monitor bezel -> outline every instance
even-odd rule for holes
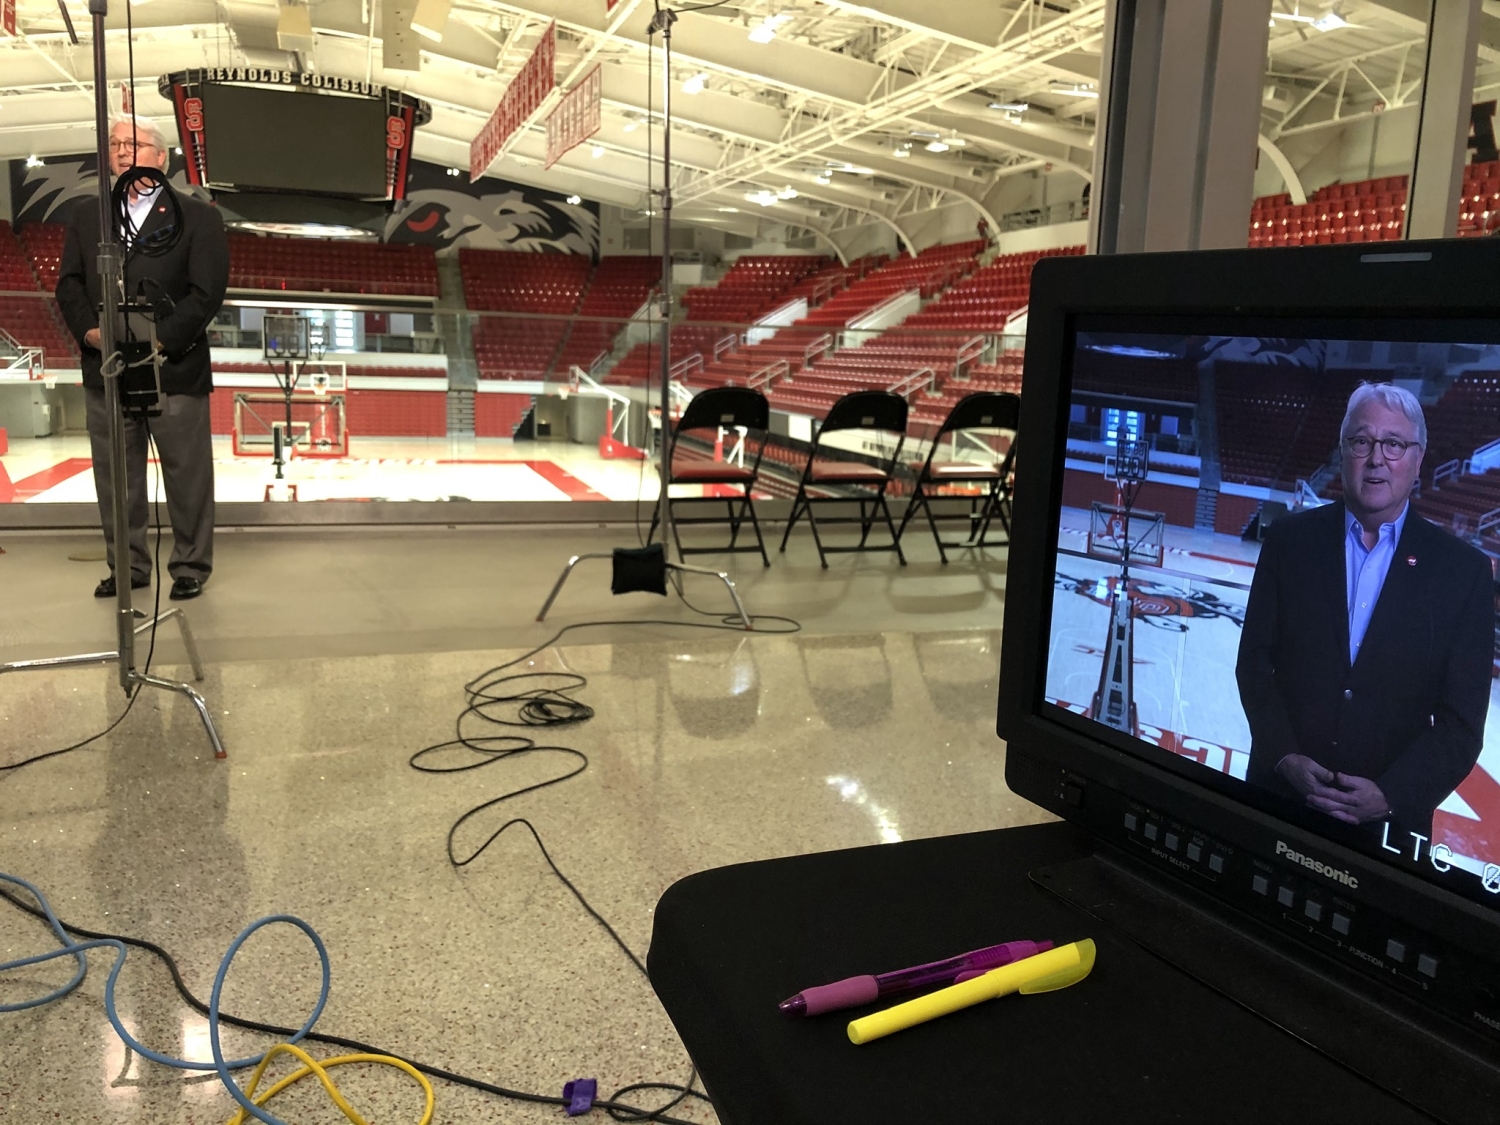
[[[1500,240],[1450,240],[1287,248],[1044,258],[1033,270],[1024,367],[1021,422],[1007,574],[997,732],[1011,750],[1140,799],[1188,823],[1211,826],[1219,838],[1292,873],[1293,868],[1274,854],[1277,840],[1340,866],[1360,878],[1351,898],[1448,942],[1492,958],[1500,943],[1500,896],[1493,908],[1246,803],[1081,731],[1043,698],[1070,397],[1066,378],[1075,321],[1093,316],[1344,319],[1494,320],[1500,311]],[[1088,827],[1086,815],[1050,799],[1031,768],[1014,768],[1015,754],[1007,754],[1006,779],[1013,791]]]

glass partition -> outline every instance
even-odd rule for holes
[[[653,502],[659,489],[654,463],[661,429],[661,310],[649,299],[622,316],[445,308],[441,301],[331,293],[277,296],[233,291],[209,329],[215,388],[210,401],[220,522],[276,520],[267,508],[258,517],[244,507],[296,500],[298,522],[367,521],[346,503],[442,504],[445,523],[502,518],[490,504]],[[789,500],[795,495],[813,441],[834,401],[854,390],[891,390],[908,401],[910,419],[893,495],[907,494],[933,437],[956,402],[969,392],[1019,391],[1029,268],[1035,253],[982,265],[972,249],[914,280],[899,276],[873,295],[853,289],[862,276],[852,270],[753,320],[702,316],[676,319],[671,331],[671,419],[699,392],[715,386],[750,386],[766,394],[772,411],[768,435],[731,430],[684,437],[678,456],[742,462],[762,455],[756,498]],[[39,526],[39,507],[67,524],[83,525],[96,517],[79,355],[49,294],[0,292],[0,414],[7,444],[0,452],[0,524]],[[829,437],[822,455],[835,460],[888,460],[896,438],[852,432]],[[268,356],[267,317],[305,317],[309,347],[304,357]],[[1003,445],[954,439],[945,457],[984,459]],[[826,483],[815,493],[858,496],[861,486]],[[717,495],[714,485],[683,485],[683,494]]]

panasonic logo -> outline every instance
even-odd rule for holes
[[[1276,846],[1276,854],[1317,874],[1329,878],[1353,889],[1357,889],[1359,885],[1358,877],[1349,872],[1333,867],[1289,847],[1284,841],[1278,840]]]

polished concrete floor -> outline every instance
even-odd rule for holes
[[[647,982],[551,874],[530,838],[511,831],[460,873],[448,865],[444,843],[451,822],[476,803],[571,769],[571,758],[541,752],[442,777],[410,769],[412,752],[452,737],[466,680],[578,621],[646,616],[705,622],[673,600],[609,596],[606,563],[576,574],[545,626],[531,620],[564,558],[633,538],[628,529],[222,532],[215,576],[188,612],[208,666],[202,689],[221,726],[230,758],[215,762],[185,699],[145,694],[117,730],[88,749],[0,776],[0,870],[39,884],[68,922],[156,941],[175,955],[190,988],[206,999],[222,951],[245,924],[267,913],[294,913],[319,930],[333,959],[332,998],[318,1027],[500,1085],[556,1095],[571,1077],[597,1076],[603,1094],[632,1081],[684,1082],[690,1063]],[[889,555],[840,556],[825,573],[800,539],[769,571],[743,558],[729,566],[753,612],[793,616],[805,627],[797,636],[619,624],[575,631],[534,659],[534,669],[580,672],[595,719],[546,738],[588,754],[591,767],[573,780],[511,800],[466,824],[456,843],[466,853],[513,815],[530,819],[563,869],[639,956],[649,947],[653,906],[667,885],[691,872],[732,862],[1036,821],[1044,814],[1007,792],[993,721],[1005,552],[961,556],[942,569],[929,542],[901,569]],[[109,954],[92,953],[89,979],[69,998],[43,1009],[0,1016],[0,1122],[222,1123],[235,1108],[214,1077],[187,1077],[125,1053],[102,1011]],[[91,536],[0,536],[0,661],[110,647],[110,606],[88,596],[103,569]],[[107,669],[79,669],[0,676],[0,764],[71,743],[105,727],[125,704]],[[226,1011],[295,1026],[316,999],[316,956],[292,929],[268,929],[247,944],[224,991]],[[207,1059],[206,1023],[177,999],[161,966],[133,952],[119,982],[118,1008],[127,1025],[157,1050]],[[338,1075],[348,1096],[371,1121],[417,1122],[422,1104],[415,1084],[392,1070]],[[438,1123],[559,1121],[561,1114],[437,1082]],[[45,927],[0,901],[0,961],[40,952],[52,944]],[[315,1085],[303,1083],[271,1105],[283,1119],[305,1125],[344,1120]],[[60,961],[0,979],[0,1005],[44,992],[70,972]],[[186,676],[181,644],[168,626],[157,645],[156,669]],[[725,610],[723,589],[696,579],[688,594],[706,609]],[[263,1051],[270,1039],[229,1029],[230,1053]],[[714,1120],[702,1104],[673,1111],[690,1120]]]

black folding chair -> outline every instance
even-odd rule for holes
[[[858,391],[845,395],[833,404],[812,445],[779,550],[784,552],[792,529],[804,513],[812,530],[823,568],[827,568],[826,554],[873,550],[894,550],[903,566],[906,562],[885,496],[898,463],[906,429],[908,405],[903,397],[887,391]],[[891,456],[875,464],[858,458],[830,459],[822,448],[823,439],[831,434],[859,430],[897,437]],[[813,509],[814,504],[843,504],[858,503],[859,516],[824,517],[823,524],[860,524],[861,534],[857,546],[828,546],[823,543]],[[868,537],[877,517],[882,517],[892,537],[888,545],[869,546]],[[816,487],[864,490],[851,495],[812,496],[808,490]]]
[[[662,483],[661,495],[651,521],[648,543],[652,540],[660,519],[662,502],[670,505],[672,529],[679,555],[758,552],[766,567],[770,565],[754,508],[752,496],[769,427],[769,405],[762,392],[742,387],[722,387],[704,390],[689,402],[672,434],[668,463],[668,479]],[[744,429],[747,441],[752,434],[757,436],[754,457],[747,465],[713,460],[704,455],[679,458],[679,446],[684,436],[694,431],[717,431]],[[683,525],[726,524],[730,527],[730,542],[724,547],[683,547],[679,529]],[[670,485],[726,486],[742,490],[739,495],[721,496],[670,497]],[[712,517],[678,518],[677,506],[712,504],[725,502],[728,518]],[[756,546],[739,546],[738,537],[747,519],[755,535]],[[715,439],[710,436],[705,443],[711,447]]]
[[[1019,395],[981,391],[967,396],[956,404],[934,437],[898,533],[898,539],[919,509],[925,512],[943,563],[948,563],[947,548],[977,548],[1009,545],[1011,488],[1020,408]],[[955,441],[960,433],[979,429],[1011,431],[1010,442],[1002,454],[990,441],[978,441],[974,448],[990,451],[978,459],[959,459],[951,449],[952,460],[940,460],[945,438]],[[964,541],[944,541],[938,531],[937,521],[963,520],[969,524],[969,538]],[[951,485],[982,485],[980,494],[962,497],[940,496],[940,490]],[[966,512],[934,513],[933,500],[962,500],[969,502]],[[992,522],[998,520],[1005,533],[1005,539],[992,542],[986,538]]]

